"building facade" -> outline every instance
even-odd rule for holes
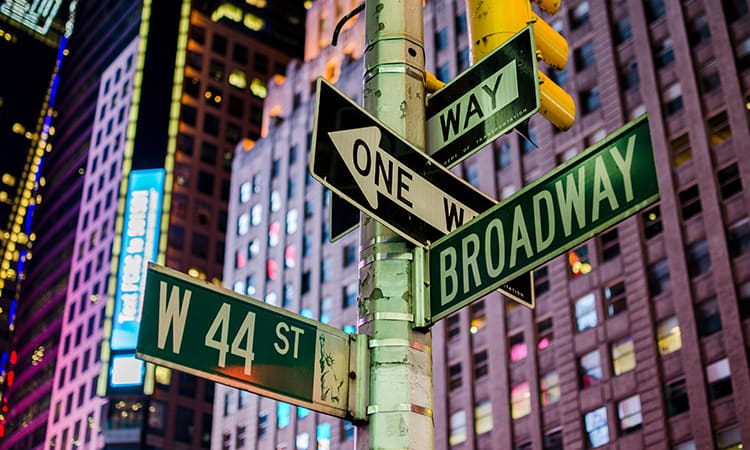
[[[737,449],[750,440],[748,345],[750,329],[750,163],[748,158],[750,81],[750,17],[747,1],[636,1],[582,0],[566,2],[549,22],[566,37],[571,51],[565,71],[541,69],[574,97],[578,113],[572,129],[561,133],[541,117],[531,118],[527,138],[509,132],[453,170],[486,193],[501,201],[635,118],[648,113],[661,201],[535,270],[536,309],[531,310],[493,293],[432,326],[435,448],[478,449],[645,448],[696,449]],[[234,290],[353,332],[357,321],[358,232],[329,244],[329,193],[307,175],[313,117],[314,79],[323,75],[361,105],[364,17],[351,20],[335,48],[328,45],[337,20],[356,6],[347,1],[320,0],[308,11],[305,61],[290,66],[283,83],[272,86],[267,97],[264,136],[252,149],[236,149],[231,186],[224,283]],[[350,423],[219,385],[215,397],[212,449],[254,448],[354,448],[354,428]],[[471,65],[464,3],[447,0],[428,0],[424,6],[427,68],[445,82]]]
[[[9,416],[9,436],[2,444],[4,448],[206,448],[210,439],[213,383],[165,369],[132,365],[134,356],[124,340],[113,341],[111,337],[123,335],[116,325],[121,322],[122,277],[133,275],[129,263],[135,256],[131,220],[138,212],[136,187],[145,171],[159,171],[164,185],[158,189],[164,198],[154,260],[200,278],[220,282],[230,167],[235,143],[258,139],[266,84],[294,57],[301,55],[305,6],[300,2],[221,2],[172,1],[96,3],[79,12],[83,30],[71,49],[71,61],[60,88],[64,93],[59,106],[56,141],[50,155],[43,206],[36,211],[37,255],[27,275],[26,307],[17,322],[25,333],[20,345],[34,350],[43,341],[44,376],[28,366],[35,352],[20,352],[14,399],[28,406]]]

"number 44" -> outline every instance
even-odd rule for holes
[[[214,319],[205,337],[204,343],[208,347],[215,349],[219,352],[217,366],[223,369],[226,365],[226,356],[230,349],[228,342],[230,314],[230,304],[224,303]],[[252,362],[254,358],[253,348],[255,317],[255,313],[251,312],[247,312],[243,321],[232,341],[231,348],[231,354],[244,359],[244,375],[251,375]],[[217,332],[221,332],[218,341],[216,337]]]

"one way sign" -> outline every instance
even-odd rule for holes
[[[318,77],[314,130],[310,160],[310,173],[329,189],[415,244],[425,247],[496,204],[494,200],[482,193],[406,142],[325,80]],[[500,290],[503,294],[531,308],[535,305],[532,272],[527,272],[502,286]]]
[[[327,187],[413,243],[425,247],[495,204],[494,200],[477,190],[405,141],[322,78],[318,78],[315,123],[310,167],[312,175]]]

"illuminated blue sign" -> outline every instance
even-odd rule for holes
[[[160,169],[134,171],[130,173],[123,228],[122,242],[119,263],[111,339],[111,347],[112,351],[135,350],[141,319],[143,294],[148,262],[155,262],[158,251],[159,232],[164,186],[165,171]]]

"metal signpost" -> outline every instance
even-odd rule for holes
[[[539,110],[539,85],[532,27],[528,26],[476,63],[448,84],[429,97],[427,107],[427,150],[432,157],[446,167],[452,167],[526,120]]]
[[[516,194],[430,246],[427,253],[425,272],[427,297],[424,317],[417,317],[417,325],[429,325],[494,290],[507,280],[541,265],[658,200],[659,192],[647,117],[642,116],[539,179]]]
[[[148,269],[143,306],[143,315],[136,351],[138,357],[147,361],[186,372],[224,384],[349,420],[364,418],[364,399],[356,399],[367,378],[359,381],[356,375],[367,370],[366,359],[360,359],[362,367],[357,367],[357,358],[366,356],[366,337],[349,335],[340,330],[201,281],[167,268],[151,264]]]

